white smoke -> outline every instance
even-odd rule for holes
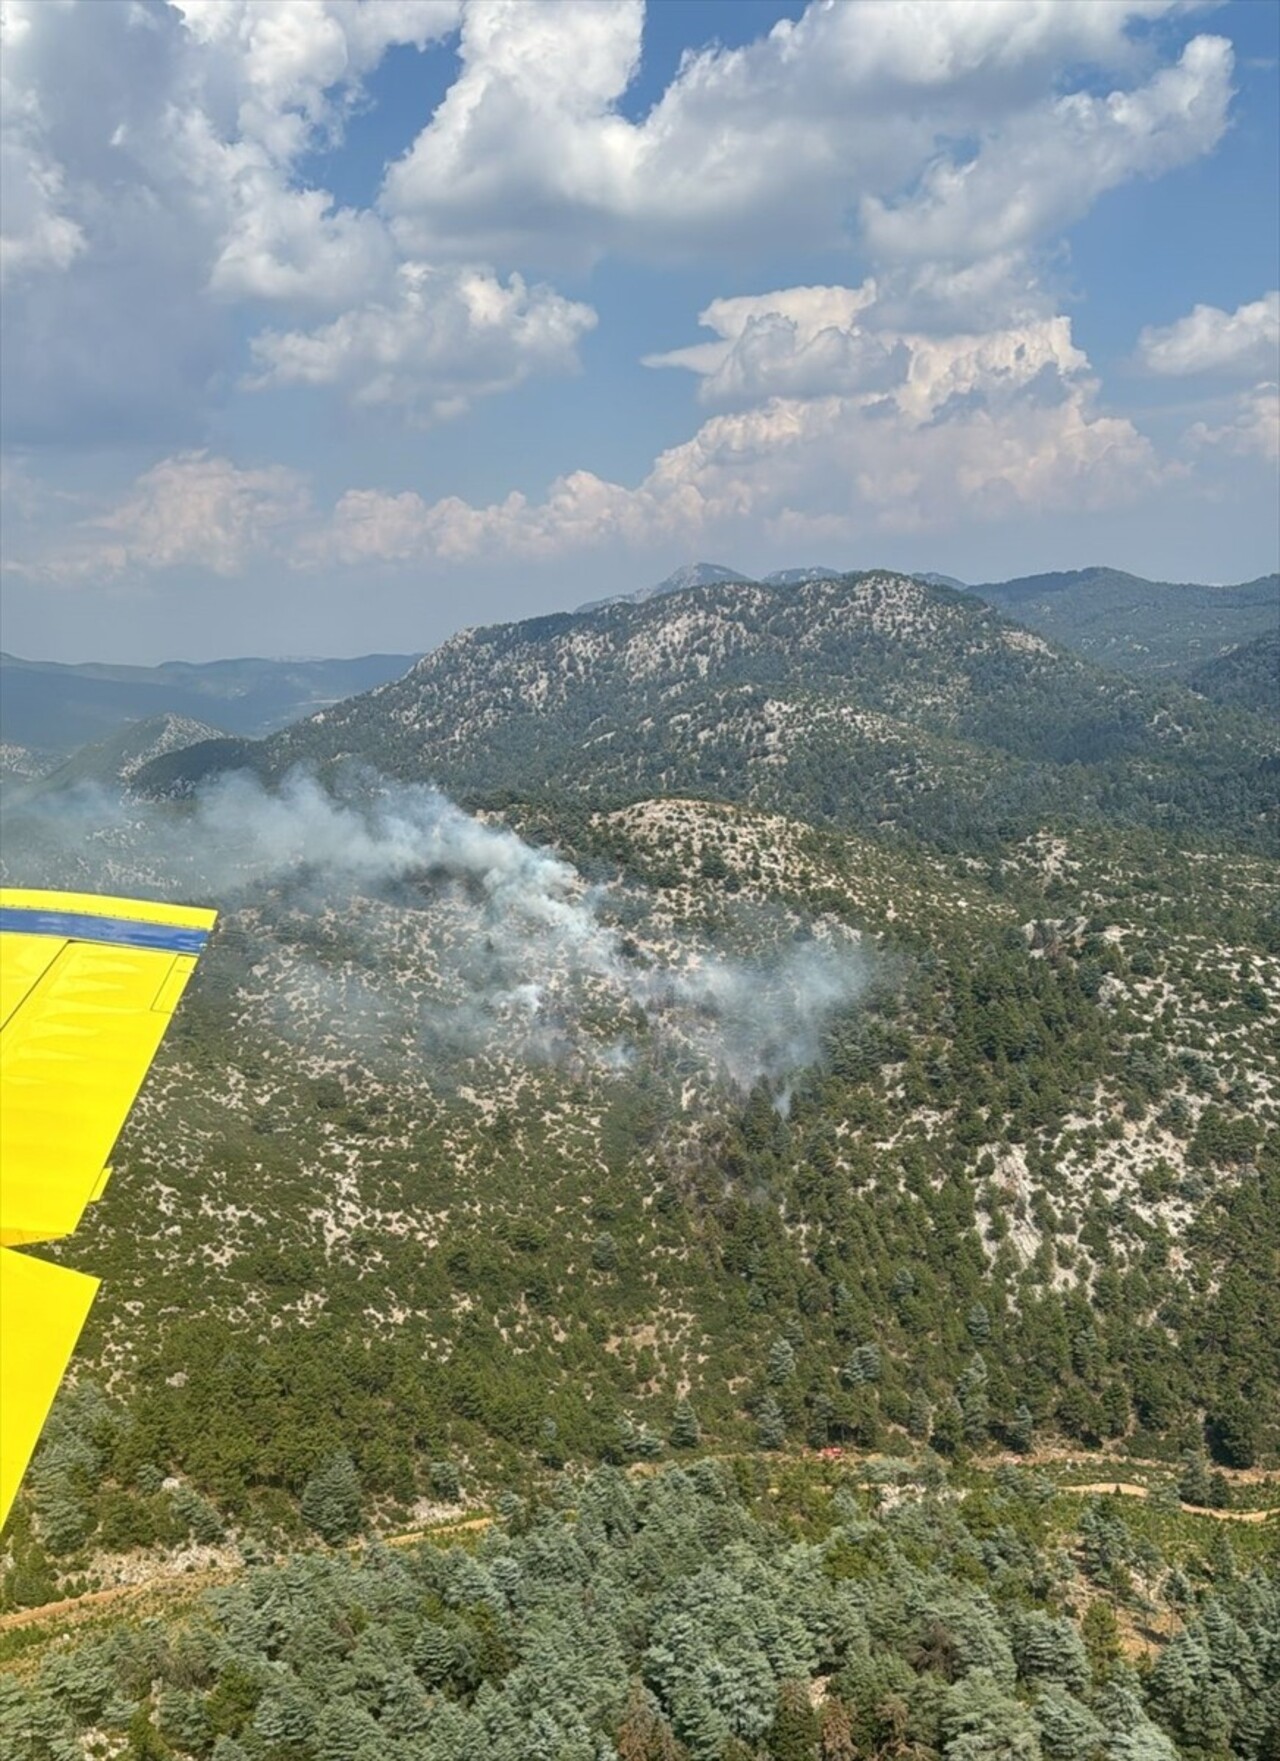
[[[273,791],[241,772],[221,777],[184,808],[117,802],[98,792],[51,798],[25,809],[4,844],[7,875],[13,882],[152,894],[213,904],[251,924],[280,955],[277,976],[298,970],[299,950],[320,946],[326,958],[307,953],[309,1008],[266,984],[263,1007],[332,1037],[419,1049],[424,1056],[500,1051],[530,1061],[581,1060],[606,1070],[628,1068],[643,1043],[665,1042],[741,1092],[764,1080],[784,1105],[795,1073],[819,1058],[824,1029],[865,987],[868,968],[855,938],[838,930],[739,960],[686,936],[646,934],[642,913],[627,935],[609,916],[621,901],[610,889],[590,886],[564,858],[464,812],[436,790],[364,776],[337,798],[310,775],[295,772]]]

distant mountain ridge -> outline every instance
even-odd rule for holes
[[[331,703],[369,689],[404,672],[418,657],[413,654],[374,654],[349,659],[277,660],[251,657],[201,663],[169,662],[153,667],[76,664],[28,660],[0,653],[0,742],[61,753],[104,739],[123,724],[165,714],[213,724],[233,734],[260,736]]]
[[[125,724],[102,740],[81,747],[60,764],[41,771],[12,790],[12,801],[27,800],[81,785],[93,785],[110,789],[127,784],[145,767],[171,753],[224,738],[220,728],[182,716],[164,714]]]
[[[752,578],[723,565],[707,562],[698,562],[680,567],[658,583],[625,594],[606,597],[584,603],[576,609],[582,613],[593,612],[614,604],[642,604],[652,599],[695,588],[729,583],[746,582]]]
[[[623,594],[586,602],[576,609],[582,613],[592,612],[614,604],[642,604],[652,600],[693,589],[729,584],[747,584],[755,582],[768,586],[799,586],[822,580],[836,579],[845,571],[823,565],[803,565],[781,569],[757,577],[745,574],[723,565],[704,561],[682,566],[654,585]]]
[[[1230,811],[1252,823],[1268,800],[1257,768],[1275,760],[1274,741],[1259,718],[1240,720],[1171,685],[1154,690],[1064,653],[966,594],[881,571],[784,588],[730,581],[643,601],[460,632],[399,679],[283,731],[230,759],[273,777],[302,762],[323,768],[354,758],[405,780],[433,782],[473,799],[589,797],[617,804],[655,794],[715,797],[854,826],[900,824],[930,837],[993,836],[998,825],[1041,817],[1049,797],[1066,813],[1100,812],[1149,822]],[[179,793],[228,763],[228,753],[195,747],[139,772],[138,787]]]
[[[1104,665],[1139,674],[1173,673],[1192,667],[1280,627],[1280,574],[1270,574],[1249,582],[1221,586],[1151,581],[1109,567],[1091,567],[971,586],[969,591],[1036,631]]]
[[[1228,586],[1151,581],[1104,565],[972,585],[948,573],[916,572],[912,577],[927,585],[971,593],[1029,628],[1101,664],[1134,674],[1178,675],[1280,627],[1280,575]],[[583,614],[616,604],[637,605],[690,590],[747,582],[790,588],[839,577],[843,571],[816,565],[783,568],[761,576],[748,575],[717,563],[699,562],[683,566],[656,584],[628,594],[590,601],[578,608]]]

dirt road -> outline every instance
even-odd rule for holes
[[[49,1623],[77,1624],[104,1609],[147,1599],[192,1596],[205,1589],[234,1580],[245,1569],[241,1566],[221,1566],[194,1571],[161,1573],[140,1582],[87,1592],[77,1597],[18,1610],[0,1616],[0,1634]],[[454,1534],[483,1531],[495,1520],[487,1513],[383,1538],[384,1544],[397,1547],[445,1539]],[[1210,1509],[1186,1504],[1179,1506],[1186,1513],[1222,1521],[1258,1524],[1280,1515],[1280,1508],[1243,1511]],[[1147,1499],[1150,1490],[1141,1484],[1120,1480],[1106,1480],[1060,1488],[1066,1494],[1112,1494]],[[1078,1451],[1047,1450],[1030,1457],[1008,1457],[1023,1466],[1078,1460]],[[1273,1477],[1265,1472],[1255,1471],[1232,1477],[1255,1482]],[[347,1550],[355,1551],[363,1544],[355,1541]],[[1165,1463],[1141,1464],[1168,1468]]]
[[[141,1581],[88,1592],[76,1597],[0,1614],[0,1634],[53,1621],[75,1624],[105,1608],[151,1597],[178,1597],[192,1595],[221,1583],[233,1582],[246,1568],[242,1566],[224,1566],[193,1571],[161,1573]],[[493,1518],[487,1514],[383,1538],[383,1544],[398,1547],[444,1539],[455,1534],[481,1531],[491,1525]],[[362,1543],[353,1543],[346,1551],[356,1551]]]
[[[1280,1508],[1240,1511],[1205,1507],[1181,1502],[1179,1508],[1185,1513],[1217,1520],[1260,1524],[1272,1517],[1280,1517]],[[1065,1494],[1118,1494],[1146,1499],[1150,1496],[1148,1487],[1130,1482],[1102,1481],[1080,1485],[1063,1486],[1060,1491]]]

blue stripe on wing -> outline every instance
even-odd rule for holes
[[[198,955],[205,949],[208,939],[207,930],[108,916],[46,910],[3,907],[0,911],[0,932],[47,935],[64,939],[96,942],[182,954]]]

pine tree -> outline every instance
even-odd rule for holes
[[[873,1342],[866,1342],[854,1348],[845,1364],[841,1378],[849,1388],[856,1388],[865,1383],[880,1381],[882,1362],[879,1347]]]
[[[1163,1589],[1164,1597],[1169,1606],[1180,1612],[1189,1608],[1193,1598],[1193,1594],[1190,1582],[1181,1568],[1175,1563],[1164,1580]]]
[[[420,1628],[412,1648],[412,1664],[417,1675],[428,1689],[438,1689],[447,1683],[453,1671],[456,1656],[454,1643],[447,1629],[435,1622],[427,1621]]]
[[[1216,1526],[1208,1552],[1208,1564],[1215,1585],[1218,1589],[1231,1582],[1236,1577],[1236,1564],[1234,1552],[1227,1526],[1221,1523]]]
[[[654,1459],[662,1453],[663,1445],[659,1434],[643,1422],[634,1430],[631,1448],[634,1454],[643,1459]]]
[[[1134,1689],[1118,1679],[1104,1686],[1096,1701],[1096,1708],[1108,1732],[1107,1761],[1179,1761],[1178,1753],[1171,1742],[1148,1718]]]
[[[314,1729],[315,1715],[309,1698],[300,1685],[291,1676],[269,1685],[258,1703],[253,1720],[253,1729],[262,1742],[270,1748],[293,1748],[309,1742]]]
[[[76,1495],[68,1480],[58,1477],[46,1489],[39,1492],[36,1500],[40,1535],[48,1551],[56,1556],[74,1551],[87,1539],[94,1525],[93,1513],[83,1499]]]
[[[774,1720],[766,1736],[767,1752],[773,1761],[817,1761],[820,1726],[818,1715],[810,1701],[806,1682],[785,1679],[779,1686]]]
[[[900,1310],[903,1304],[916,1292],[916,1279],[910,1268],[901,1267],[895,1274],[890,1287],[890,1298],[896,1308]]]
[[[695,1410],[687,1399],[681,1399],[677,1403],[673,1416],[669,1437],[671,1447],[678,1449],[696,1449],[701,1441],[701,1429]]]
[[[224,1526],[217,1510],[209,1501],[189,1486],[180,1486],[170,1495],[175,1514],[187,1527],[196,1541],[205,1544],[214,1544],[224,1537]]]
[[[932,1447],[939,1453],[948,1456],[956,1454],[964,1442],[964,1415],[959,1402],[953,1395],[938,1410],[933,1419]]]
[[[331,1545],[336,1545],[357,1533],[362,1524],[362,1502],[359,1478],[350,1456],[344,1452],[331,1456],[305,1483],[301,1500],[301,1512],[305,1521]]]
[[[140,1705],[129,1722],[127,1745],[123,1752],[122,1761],[171,1761],[173,1752],[152,1724],[148,1706]]]
[[[759,1448],[766,1450],[777,1450],[782,1448],[785,1440],[785,1423],[780,1408],[771,1395],[766,1397],[761,1404],[757,1414],[757,1443]]]
[[[767,1368],[768,1381],[774,1386],[783,1386],[792,1379],[796,1370],[796,1356],[794,1348],[786,1337],[774,1341],[769,1352]]]
[[[1118,1621],[1111,1603],[1098,1599],[1090,1601],[1081,1623],[1081,1635],[1095,1682],[1106,1682],[1114,1672],[1122,1654]]]
[[[639,1681],[634,1681],[617,1732],[616,1745],[619,1761],[680,1761],[681,1752],[675,1736],[653,1697]]]
[[[1056,1684],[1050,1684],[1037,1695],[1034,1706],[1044,1752],[1049,1761],[1090,1761],[1104,1753],[1105,1731],[1102,1725],[1080,1701]]]
[[[1185,1503],[1203,1508],[1208,1508],[1210,1498],[1209,1473],[1204,1454],[1198,1450],[1188,1450],[1183,1454],[1178,1484],[1179,1497]]]
[[[201,1694],[165,1685],[157,1696],[156,1712],[159,1728],[166,1741],[180,1750],[203,1754],[211,1747],[212,1735]]]
[[[619,1254],[616,1239],[607,1231],[599,1234],[593,1242],[591,1252],[592,1265],[597,1270],[610,1273],[618,1268]]]
[[[821,1761],[858,1761],[858,1750],[854,1739],[853,1724],[849,1709],[841,1699],[829,1694],[822,1707],[820,1722],[820,1749]]]
[[[821,1449],[828,1445],[830,1439],[831,1427],[835,1417],[835,1404],[828,1394],[821,1392],[814,1396],[811,1403],[806,1434],[806,1440],[811,1448]]]
[[[542,1420],[539,1433],[539,1456],[544,1466],[554,1469],[563,1468],[566,1458],[559,1440],[558,1426],[555,1419],[548,1416]]]
[[[1034,1424],[1032,1412],[1024,1403],[1018,1403],[1009,1432],[1009,1439],[1012,1448],[1020,1454],[1030,1454],[1034,1446]]]
[[[1208,1477],[1208,1501],[1211,1509],[1229,1509],[1234,1501],[1231,1485],[1221,1470],[1213,1470]]]
[[[962,1428],[965,1442],[972,1448],[977,1448],[987,1439],[989,1428],[989,1409],[985,1389],[973,1389],[962,1403]]]
[[[369,1742],[378,1743],[380,1739],[379,1724],[367,1710],[352,1699],[344,1698],[332,1700],[320,1710],[316,1723],[315,1742],[317,1761],[357,1761],[362,1746]]]
[[[413,1673],[401,1664],[394,1671],[383,1692],[380,1720],[383,1730],[392,1737],[410,1739],[421,1735],[430,1723],[430,1702]]]
[[[966,1442],[975,1448],[987,1438],[989,1422],[989,1409],[987,1395],[988,1369],[980,1353],[976,1352],[957,1383],[956,1395],[961,1408],[963,1436]]]
[[[428,1470],[428,1478],[432,1492],[438,1498],[448,1503],[457,1503],[461,1496],[460,1480],[457,1468],[451,1460],[432,1461]]]
[[[1039,1611],[1032,1611],[1018,1618],[1013,1629],[1014,1652],[1021,1677],[1034,1681],[1055,1682],[1075,1693],[1085,1693],[1089,1684],[1089,1660],[1078,1631],[1069,1620],[1053,1618]]]
[[[55,1701],[71,1710],[74,1716],[86,1723],[97,1722],[112,1695],[114,1680],[107,1658],[99,1648],[83,1647],[71,1652],[54,1654],[42,1673],[42,1685]]]
[[[1029,1711],[994,1681],[987,1669],[974,1669],[948,1689],[942,1708],[942,1723],[947,1761],[1037,1761],[1041,1752],[1038,1736]]]

